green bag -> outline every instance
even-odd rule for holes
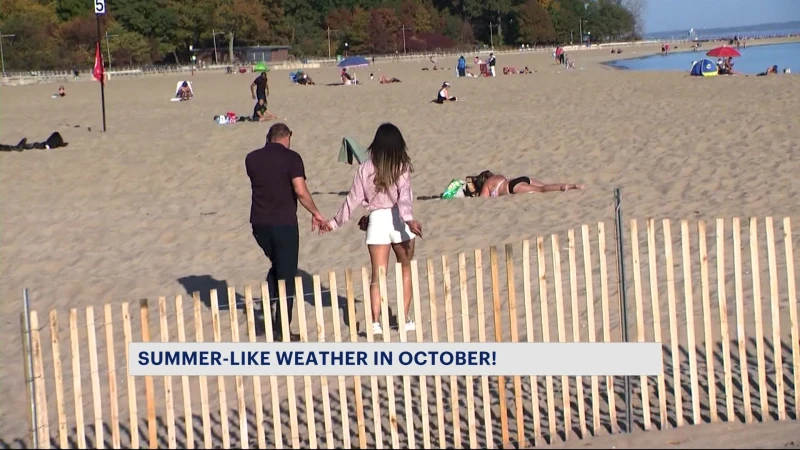
[[[465,196],[463,190],[466,183],[461,180],[453,179],[449,184],[441,196],[442,199],[451,199]]]

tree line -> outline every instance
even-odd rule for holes
[[[300,58],[342,54],[345,50],[354,54],[386,54],[433,51],[454,48],[473,48],[491,43],[494,47],[581,43],[580,31],[593,42],[636,39],[640,37],[644,0],[107,0],[107,14],[102,16],[103,54],[109,50],[115,65],[184,64],[191,60],[190,46],[209,49],[215,39],[220,62],[231,62],[234,47],[250,45],[290,45],[292,54]],[[92,2],[88,0],[1,0],[0,5],[0,34],[15,36],[2,38],[6,70],[39,70],[89,67],[93,63],[97,34]]]

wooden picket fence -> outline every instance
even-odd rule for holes
[[[635,219],[629,223],[623,256],[608,248],[604,223],[513,245],[481,251],[411,263],[413,314],[418,328],[408,336],[390,328],[394,322],[404,324],[401,266],[380,277],[383,341],[484,341],[587,342],[621,340],[620,280],[609,274],[609,258],[624,257],[633,340],[663,342],[664,368],[658,377],[631,377],[632,395],[626,398],[623,377],[376,377],[191,377],[134,377],[127,374],[128,342],[272,341],[269,313],[261,324],[257,308],[267,308],[267,285],[226,290],[156,300],[104,305],[101,313],[91,306],[82,311],[52,312],[42,321],[36,311],[30,312],[37,437],[41,448],[174,448],[251,447],[334,448],[495,447],[526,446],[625,431],[625,412],[630,405],[635,432],[709,422],[797,419],[800,357],[791,219],[782,220],[783,246],[776,245],[773,219],[767,216],[762,229],[756,217],[749,220],[749,233],[742,233],[740,220],[718,220],[710,238],[706,222],[680,221],[680,256],[674,256],[672,222],[647,220],[642,234]],[[370,317],[368,269],[359,274],[349,271],[295,280],[297,325],[301,341],[374,341],[366,316]],[[761,280],[767,276],[771,320],[764,320]],[[286,285],[279,283],[280,301],[286,301]],[[767,249],[761,248],[763,230]]]

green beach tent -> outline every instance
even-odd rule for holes
[[[254,68],[253,70],[256,72],[269,72],[269,68],[267,64],[263,61],[260,61],[262,62],[257,63]]]

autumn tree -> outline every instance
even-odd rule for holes
[[[549,14],[545,8],[536,0],[529,0],[515,10],[515,26],[516,42],[519,44],[549,44],[556,41],[556,32]]]

